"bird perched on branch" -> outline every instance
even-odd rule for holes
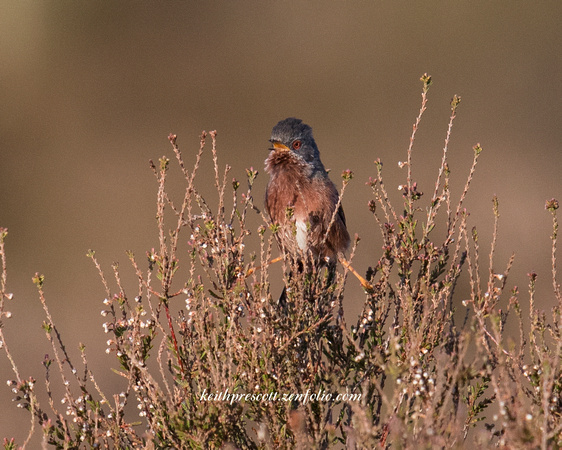
[[[335,265],[339,254],[347,251],[350,241],[343,209],[339,203],[339,193],[329,177],[320,159],[319,151],[312,134],[312,128],[296,118],[288,118],[281,121],[273,128],[270,141],[272,145],[269,155],[265,162],[265,168],[270,177],[266,192],[265,207],[272,221],[280,226],[278,233],[278,241],[282,251],[300,259],[310,252],[315,260],[320,264]]]

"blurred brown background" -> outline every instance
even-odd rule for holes
[[[450,99],[455,93],[463,97],[450,148],[454,200],[459,196],[472,160],[472,146],[479,141],[484,149],[466,206],[471,210],[470,224],[479,226],[484,256],[491,236],[491,197],[499,195],[501,216],[497,271],[502,271],[512,251],[517,257],[508,286],[518,285],[526,300],[527,271],[539,272],[539,308],[552,307],[550,268],[550,215],[543,209],[546,198],[561,197],[562,96],[562,4],[559,0],[530,2],[448,1],[413,2],[409,1],[220,2],[0,1],[0,226],[8,227],[8,284],[15,297],[7,306],[14,316],[3,325],[23,376],[44,377],[41,362],[45,353],[51,353],[40,326],[44,319],[31,277],[37,271],[45,274],[47,299],[72,356],[79,342],[85,342],[93,366],[103,364],[99,369],[105,387],[118,382],[108,368],[117,364],[103,352],[105,344],[100,313],[104,292],[93,265],[84,255],[92,247],[108,273],[111,261],[120,261],[123,273],[129,272],[125,250],[130,249],[140,256],[157,242],[155,215],[156,183],[146,161],[171,153],[167,133],[175,133],[188,161],[192,163],[201,130],[217,129],[220,163],[233,165],[232,175],[243,179],[244,169],[253,165],[261,171],[254,194],[260,207],[267,177],[263,170],[271,127],[286,116],[298,116],[313,126],[325,166],[332,169],[332,179],[341,187],[340,171],[350,168],[356,176],[343,199],[350,231],[363,237],[354,265],[362,272],[380,256],[380,235],[366,205],[371,196],[364,182],[375,173],[373,159],[382,158],[387,185],[397,201],[405,174],[396,164],[405,157],[412,124],[419,109],[422,73],[433,75],[429,105],[414,147],[414,174],[427,202],[434,185],[447,125]],[[13,378],[4,354],[0,354],[0,436],[23,438],[29,425],[26,413],[16,408],[5,380]],[[360,289],[351,285],[347,301],[351,312],[362,300]],[[211,177],[208,154],[203,169]]]

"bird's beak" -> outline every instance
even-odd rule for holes
[[[271,141],[273,145],[274,146],[270,149],[272,150],[289,151],[291,150],[288,147],[281,143],[277,141]]]

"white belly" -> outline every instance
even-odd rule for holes
[[[301,251],[306,251],[307,247],[307,234],[308,236],[307,224],[306,222],[297,220],[296,223],[296,238],[297,244]]]

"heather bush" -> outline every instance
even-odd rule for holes
[[[43,433],[44,443],[59,448],[480,448],[558,448],[562,446],[562,338],[562,299],[556,273],[557,200],[548,200],[546,208],[552,215],[552,283],[556,305],[549,315],[538,310],[535,295],[536,273],[529,273],[527,294],[507,285],[513,258],[502,268],[495,261],[499,224],[499,201],[494,197],[491,210],[494,218],[493,240],[483,259],[476,228],[468,229],[465,201],[482,148],[475,144],[473,163],[461,195],[454,201],[449,182],[448,146],[460,99],[454,96],[436,183],[430,195],[423,196],[414,179],[412,160],[415,138],[426,107],[431,78],[424,74],[421,106],[404,160],[398,163],[405,173],[402,205],[391,204],[383,179],[383,162],[375,161],[369,205],[384,241],[380,255],[364,272],[364,302],[361,314],[351,323],[345,322],[344,303],[346,284],[354,282],[351,264],[360,239],[356,238],[347,263],[334,273],[311,260],[297,261],[288,256],[279,263],[288,294],[282,303],[272,288],[272,257],[277,255],[276,229],[254,203],[253,184],[259,172],[249,168],[242,182],[231,178],[230,167],[219,167],[216,133],[202,133],[194,167],[187,169],[175,135],[169,135],[175,162],[165,156],[151,165],[157,184],[157,225],[159,245],[141,256],[127,253],[138,284],[132,290],[121,283],[120,266],[113,265],[110,278],[92,250],[87,253],[98,270],[105,293],[102,315],[107,319],[99,335],[115,358],[116,371],[127,383],[122,393],[106,393],[101,390],[81,344],[82,361],[71,360],[43,294],[44,277],[37,273],[33,278],[46,317],[43,327],[53,353],[45,358],[43,382],[22,375],[0,327],[0,342],[15,375],[8,383],[16,395],[16,404],[30,412],[32,425],[26,445],[34,432]],[[218,202],[208,203],[198,190],[198,171],[210,141]],[[0,230],[2,269],[0,284],[0,318],[7,327],[9,294],[4,241],[8,231]],[[184,198],[174,199],[166,188],[171,164],[177,165],[185,177]],[[54,398],[52,372],[60,374],[64,397]],[[519,325],[519,342],[509,338],[505,331],[508,321]],[[470,296],[460,297],[457,289],[461,275],[469,281]],[[349,170],[342,174],[342,193],[354,177]],[[39,404],[37,390],[46,389],[48,405]],[[250,214],[262,221],[257,230],[249,226]],[[530,318],[523,318],[521,302],[529,303]],[[14,441],[5,439],[4,448],[18,448]],[[136,404],[135,415],[125,405]]]

